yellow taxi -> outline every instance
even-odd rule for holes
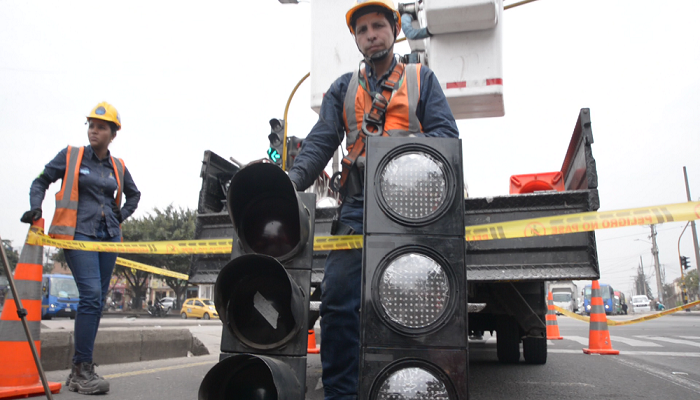
[[[181,319],[194,318],[201,318],[207,320],[213,318],[218,319],[219,317],[213,301],[208,299],[194,298],[190,298],[185,301],[181,310]]]

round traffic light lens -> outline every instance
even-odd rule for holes
[[[242,230],[241,235],[250,248],[256,253],[268,255],[274,257],[282,257],[291,252],[300,242],[300,227],[297,204],[287,198],[270,196],[258,199],[248,206],[243,217]]]
[[[414,367],[410,367],[397,370],[390,374],[381,385],[378,391],[376,399],[381,400],[392,400],[396,399],[411,400],[449,400],[449,395],[445,383],[443,382],[430,372],[422,368]]]
[[[429,326],[439,319],[446,310],[450,295],[448,276],[440,264],[425,255],[413,253],[407,253],[390,262],[380,275],[378,285],[379,302],[390,320],[403,327],[417,329]]]
[[[381,172],[380,177],[380,192],[389,209],[401,217],[411,220],[419,220],[430,216],[437,212],[446,201],[447,191],[446,175],[443,163],[426,153],[420,152],[408,152],[400,155],[389,162]]]

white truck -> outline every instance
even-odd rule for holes
[[[548,283],[548,291],[553,293],[553,304],[567,311],[578,312],[578,302],[579,292],[576,284],[571,281],[553,281]]]

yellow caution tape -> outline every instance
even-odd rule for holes
[[[161,275],[183,280],[188,280],[189,276],[185,274],[175,272],[160,268],[155,267],[119,257],[116,258],[116,264],[131,268],[140,270],[155,274]]]
[[[678,221],[689,221],[700,219],[700,202],[688,202],[661,206],[640,208],[603,212],[589,212],[545,217],[465,227],[465,240],[476,241],[521,238],[583,232],[639,225],[647,225]],[[61,240],[50,238],[37,228],[32,228],[27,238],[27,244],[46,245],[60,248],[104,252],[155,254],[226,254],[231,252],[232,239],[216,239],[177,241],[145,242],[90,242]],[[346,236],[326,236],[314,238],[314,251],[360,249],[363,245],[363,235],[350,235]]]
[[[662,317],[663,316],[677,312],[700,304],[700,300],[698,300],[684,305],[652,314],[630,320],[623,321],[619,321],[607,319],[607,324],[610,326],[616,326],[629,325]],[[569,317],[586,322],[590,322],[590,317],[579,315],[554,305],[555,310]]]
[[[687,202],[654,207],[647,207],[605,212],[590,212],[544,217],[467,227],[465,231],[465,237],[467,241],[473,241],[521,238],[583,232],[639,225],[661,224],[666,222],[681,221],[689,221],[700,219],[700,202]]]

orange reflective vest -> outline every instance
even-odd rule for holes
[[[60,191],[55,195],[56,201],[56,208],[52,222],[49,231],[50,236],[57,239],[73,240],[77,222],[78,198],[79,193],[78,186],[80,166],[83,158],[85,147],[78,147],[68,146],[67,150],[65,174],[62,181],[62,185]],[[116,201],[117,206],[121,206],[122,191],[125,166],[123,160],[110,156],[118,187]]]
[[[421,123],[418,119],[416,112],[420,96],[420,64],[406,64],[404,73],[388,102],[382,136],[405,137],[423,132]],[[358,69],[352,75],[344,101],[343,117],[347,134],[346,145],[349,154],[355,145],[361,129],[364,116],[370,110],[372,102],[365,74],[364,63],[362,70],[362,78]],[[365,150],[357,157],[356,164],[360,169],[364,169],[365,161]]]

